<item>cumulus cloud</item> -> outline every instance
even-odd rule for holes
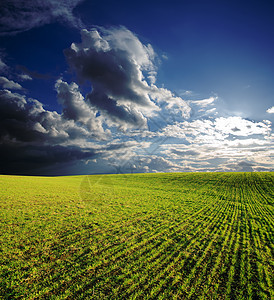
[[[82,44],[72,44],[70,48],[65,51],[65,54],[69,63],[76,71],[80,80],[83,81],[88,80],[92,86],[92,92],[87,95],[87,99],[92,106],[104,114],[111,118],[113,122],[121,123],[121,126],[126,125],[135,125],[138,127],[146,127],[146,119],[138,108],[142,106],[154,108],[155,106],[148,96],[148,84],[143,80],[142,69],[150,69],[151,62],[150,58],[152,50],[142,45],[137,38],[129,31],[123,28],[122,30],[114,29],[113,31],[103,30],[102,37],[96,29],[90,31],[82,30]]]
[[[271,121],[255,122],[239,117],[220,117],[213,120],[201,119],[202,120],[184,121],[179,123],[173,124],[167,126],[159,133],[167,136],[181,138],[185,138],[189,141],[192,141],[194,136],[195,140],[198,137],[205,142],[212,140],[219,140],[223,141],[230,136],[234,136],[245,137],[255,135],[261,135],[266,136],[270,135],[271,131]]]
[[[270,108],[265,112],[272,114],[274,114],[274,106]]]
[[[2,90],[0,93],[0,122],[1,126],[0,141],[2,142],[18,143],[31,142],[34,144],[45,143],[53,145],[58,145],[58,144],[77,139],[80,137],[90,137],[93,135],[88,130],[80,126],[72,120],[67,120],[55,111],[46,111],[40,101],[32,99],[27,99],[26,97],[16,93],[13,93],[7,90]]]
[[[180,97],[177,96],[169,90],[164,88],[159,88],[155,85],[152,85],[150,94],[151,98],[157,102],[161,105],[162,113],[166,119],[166,116],[169,120],[171,116],[173,122],[176,120],[188,119],[190,116],[191,109],[187,102]]]
[[[20,84],[6,78],[7,77],[0,76],[0,85],[5,89],[20,90],[24,89],[23,88]]]
[[[105,132],[102,126],[102,121],[103,121],[101,117],[96,117],[98,111],[87,104],[79,90],[79,86],[73,82],[69,84],[59,79],[57,81],[55,86],[56,88],[58,100],[62,106],[63,110],[62,115],[66,120],[72,120],[77,123],[85,127],[90,133],[93,138],[100,139],[105,139],[109,133],[109,131]]]
[[[67,163],[71,163],[76,160],[81,160],[85,161],[92,159],[114,155],[119,155],[123,152],[127,153],[132,153],[131,148],[134,149],[140,144],[135,141],[124,141],[111,139],[107,142],[100,142],[108,137],[110,133],[102,128],[102,121],[100,117],[96,117],[96,112],[84,100],[78,89],[78,85],[74,83],[69,84],[59,79],[56,84],[58,99],[64,109],[61,114],[54,111],[49,111],[44,108],[42,103],[37,100],[6,90],[0,91],[0,161],[0,173],[9,174],[44,174],[43,168],[57,164]]]
[[[189,116],[190,108],[184,100],[165,88],[158,88],[156,84],[157,68],[155,61],[156,55],[151,45],[144,45],[135,34],[123,27],[117,28],[96,28],[89,30],[82,30],[82,40],[80,44],[73,43],[70,48],[65,50],[65,55],[70,66],[77,73],[78,83],[66,82],[62,79],[57,80],[55,86],[58,101],[62,109],[61,113],[46,110],[41,102],[11,91],[16,89],[24,91],[21,85],[5,77],[0,77],[0,83],[4,89],[0,91],[0,141],[2,148],[2,172],[8,172],[8,165],[14,163],[14,171],[17,164],[19,171],[27,167],[26,161],[33,159],[35,168],[43,165],[71,160],[111,159],[113,154],[116,161],[132,159],[140,149],[148,149],[152,142],[147,140],[147,136],[158,138],[147,125],[161,121],[162,125],[155,128],[155,132],[168,121],[163,115],[176,115],[180,121]],[[149,166],[144,164],[144,160],[140,160],[140,169],[155,171],[159,165],[159,169],[164,170],[164,166],[177,169],[175,165],[164,158],[154,158],[150,161]],[[15,75],[21,80],[44,79],[44,75],[29,71],[25,66],[19,66],[20,71],[24,73]],[[132,130],[145,134],[144,139],[138,140],[134,138],[138,135],[131,135]],[[43,159],[44,155],[49,155],[50,159]],[[89,83],[89,92],[85,83]],[[83,82],[85,87],[81,90]],[[148,157],[148,152],[143,155]],[[152,119],[158,118],[157,122]],[[60,156],[61,151],[64,155]]]
[[[30,1],[12,0],[2,0],[0,8],[0,34],[5,35],[14,34],[32,29],[32,28],[41,26],[56,21],[66,22],[72,26],[78,27],[81,25],[81,21],[73,15],[73,9],[83,0],[72,0],[68,1],[62,0],[34,0]]]
[[[156,134],[170,137],[171,141],[177,141],[177,143],[160,144],[159,155],[166,156],[174,162],[181,165],[184,171],[204,171],[208,170],[215,171],[246,171],[273,170],[273,152],[274,154],[273,136],[271,129],[271,123],[268,119],[261,122],[256,122],[238,117],[219,117],[221,118],[196,120],[186,121],[168,125]],[[244,164],[250,157],[253,161],[253,165]]]
[[[0,92],[0,162],[1,167],[0,172],[7,173],[35,174],[36,170],[53,165],[78,161],[87,168],[100,163],[103,169],[113,168],[117,173],[150,172],[204,171],[209,170],[227,171],[236,170],[264,170],[273,168],[273,137],[270,121],[255,122],[239,117],[216,117],[215,101],[217,97],[186,101],[166,88],[157,86],[157,56],[151,45],[144,45],[135,34],[123,27],[109,28],[96,27],[90,30],[82,30],[81,43],[72,43],[70,48],[64,51],[65,55],[70,67],[77,75],[77,82],[67,82],[62,79],[57,80],[55,86],[58,101],[61,107],[61,113],[47,110],[41,102],[11,91],[18,89],[21,93],[25,90],[17,83],[5,77],[0,77],[0,84],[4,88]],[[33,72],[22,66],[18,68],[24,73],[16,77],[21,80],[44,79],[45,75]],[[185,91],[185,95],[194,95]],[[252,162],[246,159],[252,156]],[[272,113],[272,107],[267,111]],[[6,65],[2,63],[4,70]]]
[[[221,117],[216,119],[214,123],[216,130],[217,130],[225,134],[229,134],[239,136],[245,136],[254,135],[258,134],[265,135],[269,134],[271,130],[271,125],[263,122],[254,122],[244,119],[240,117],[229,117],[227,118]]]
[[[94,28],[90,31],[86,30],[82,30],[82,42],[77,44],[73,43],[70,48],[65,50],[65,54],[70,65],[76,72],[80,82],[89,81],[92,90],[86,97],[90,105],[97,109],[115,123],[118,123],[124,129],[136,127],[141,128],[147,128],[147,117],[152,115],[154,111],[160,111],[158,103],[165,102],[167,108],[172,109],[175,105],[181,111],[181,118],[188,116],[189,111],[189,107],[183,99],[176,97],[167,89],[159,88],[154,84],[156,79],[156,67],[154,63],[154,59],[156,55],[151,45],[145,45],[141,43],[137,36],[130,31],[123,27],[109,29],[101,28]]]
[[[159,152],[173,161],[181,165],[184,171],[238,171],[245,170],[242,168],[249,168],[249,171],[261,170],[261,167],[268,171],[273,170],[273,153],[274,148],[272,143],[265,139],[252,139],[215,141],[211,140],[206,143],[200,140],[199,135],[189,144],[162,144]],[[252,166],[249,160],[252,159]],[[249,161],[249,163],[243,163]]]
[[[86,141],[95,135],[86,128],[72,119],[68,119],[54,111],[47,111],[38,100],[28,99],[24,96],[7,90],[2,90],[0,93],[0,124],[1,130],[0,134],[1,154],[1,172],[6,173],[14,172],[17,167],[17,172],[28,169],[52,163],[61,162],[77,159],[81,159],[94,156],[97,150],[96,145],[88,144]],[[33,164],[27,165],[33,158]]]

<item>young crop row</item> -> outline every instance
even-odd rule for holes
[[[273,284],[273,173],[186,173],[184,174],[150,174],[94,176],[48,179],[36,179],[40,186],[40,193],[43,198],[35,197],[36,188],[29,189],[25,198],[17,190],[9,191],[2,198],[2,229],[7,231],[1,242],[2,246],[0,296],[15,298],[98,299],[270,299],[274,297]],[[56,193],[43,189],[43,184],[57,187]],[[19,177],[16,182],[19,186],[28,179]],[[2,177],[3,184],[9,179]],[[78,197],[75,192],[80,185]],[[70,195],[66,192],[69,183]]]

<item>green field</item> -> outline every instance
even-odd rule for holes
[[[0,224],[1,228],[0,247],[0,299],[274,299],[273,280],[273,225],[274,173],[167,173],[162,174],[108,175],[57,177],[38,177],[0,176]]]

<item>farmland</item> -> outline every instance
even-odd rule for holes
[[[107,175],[53,177],[0,176],[0,298],[5,299],[273,299],[273,227],[274,173],[166,173],[162,174]]]

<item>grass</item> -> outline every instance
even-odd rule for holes
[[[0,176],[0,299],[273,299],[273,225],[274,173],[168,173],[161,174],[105,175],[58,177],[54,178],[40,177]]]

